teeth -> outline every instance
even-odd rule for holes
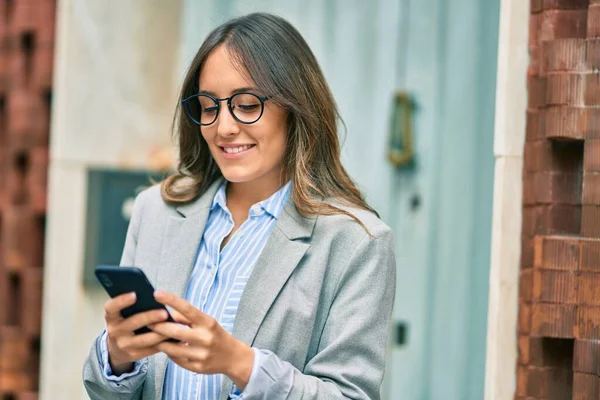
[[[251,145],[245,145],[247,146],[242,146],[234,148],[229,147],[225,147],[224,150],[226,153],[233,154],[237,154],[237,153],[245,151],[252,147]]]

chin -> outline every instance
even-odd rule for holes
[[[256,178],[255,174],[247,173],[240,171],[226,171],[221,170],[222,174],[227,181],[233,183],[245,183],[250,182],[256,179]]]

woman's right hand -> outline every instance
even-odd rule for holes
[[[133,369],[133,363],[158,352],[156,345],[167,339],[165,336],[152,332],[135,335],[134,331],[146,326],[167,320],[168,315],[166,310],[153,310],[137,314],[125,319],[121,315],[121,310],[136,303],[135,293],[127,293],[108,300],[105,304],[105,317],[107,329],[107,344],[109,356],[109,362],[114,375],[118,376]]]

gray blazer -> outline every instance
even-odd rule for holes
[[[372,236],[348,216],[340,215],[305,218],[298,213],[290,197],[259,258],[243,292],[232,334],[240,340],[254,347],[269,350],[295,367],[293,386],[287,399],[379,399],[384,370],[389,326],[395,294],[395,268],[394,243],[391,230],[372,213],[358,209],[345,208],[362,221]],[[168,205],[161,199],[159,186],[154,186],[142,192],[136,199],[120,265],[141,267],[156,287],[183,297],[214,195],[221,181],[219,180],[195,201],[179,207]],[[92,399],[160,399],[167,360],[164,352],[150,357],[147,370],[141,374],[125,380],[116,393],[109,387],[100,367],[98,347],[95,342],[84,365],[83,377],[86,390]],[[232,383],[224,376],[221,399],[226,400]]]

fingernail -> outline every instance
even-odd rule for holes
[[[154,292],[154,296],[160,295],[162,292],[158,290],[155,290]]]
[[[133,300],[135,300],[137,297],[135,292],[131,292],[130,294],[130,298]]]

